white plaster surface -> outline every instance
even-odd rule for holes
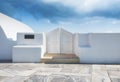
[[[19,32],[32,32],[33,34],[33,30],[31,28],[24,24],[12,18],[1,13],[0,14],[0,61],[5,60],[12,60],[12,47],[16,44],[17,34]]]
[[[28,26],[10,17],[1,13],[0,14],[0,25],[4,31],[5,34],[7,38],[12,38],[14,40],[18,39],[17,38],[17,33],[20,32],[33,32],[33,30]]]
[[[17,45],[43,45],[43,33],[17,33]],[[27,35],[34,35],[34,39],[25,39],[24,36]]]
[[[119,41],[120,43],[120,37],[119,39],[120,34],[118,33],[90,33],[88,39],[84,39],[85,41],[85,43],[81,42],[80,40],[83,38],[83,34],[79,34],[77,35],[78,37],[78,42],[75,44],[77,45],[76,50],[77,56],[78,54],[80,58],[80,62],[83,63],[120,63],[120,46]],[[87,42],[86,44],[86,40],[88,40]],[[84,44],[82,46],[82,43]],[[84,36],[86,37],[85,34]]]
[[[12,61],[15,62],[30,62],[28,63],[33,62],[40,62],[41,55],[42,51],[42,46],[35,46],[31,45],[33,46],[27,45],[29,46],[14,46],[13,49],[13,54]]]

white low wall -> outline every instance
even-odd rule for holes
[[[75,50],[76,54],[79,55],[80,59],[80,63],[120,63],[120,34],[118,33],[92,33],[88,34],[76,34],[76,38],[78,38],[78,39],[75,44],[75,46],[77,46]]]
[[[45,43],[45,42],[42,41],[45,40],[45,34],[43,33],[18,33],[17,38],[17,45],[13,47],[13,53],[12,58],[13,62],[31,62],[29,63],[34,62],[40,62],[40,60],[43,56],[45,52],[45,45],[44,47]]]
[[[42,46],[14,46],[13,49],[12,61],[16,63],[16,62],[23,63],[21,62],[26,63],[24,62],[28,63],[26,62],[30,63],[32,63],[36,62],[34,63],[40,62],[42,51]]]

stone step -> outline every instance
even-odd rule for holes
[[[67,59],[78,58],[77,56],[72,57],[74,56],[44,56],[44,58],[48,58],[57,59]]]
[[[77,64],[81,61],[80,60],[76,58],[72,59],[43,59],[45,58],[41,59],[41,63],[46,63],[59,64],[57,63],[64,64]]]
[[[74,54],[45,54],[44,57],[48,57],[59,58],[79,58]]]
[[[74,64],[77,63],[77,65],[80,61],[78,57],[74,54],[63,54],[53,53],[55,54],[50,53],[49,54],[45,54],[43,58],[41,59],[41,63],[55,63],[68,64],[66,63],[70,64]]]
[[[58,53],[47,53],[43,56],[59,56],[57,55],[64,56],[69,56],[67,55],[72,56],[74,56],[72,55],[77,56],[74,54],[70,54]]]

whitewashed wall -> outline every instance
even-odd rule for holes
[[[45,52],[46,54],[46,34],[44,33],[17,33],[17,45],[25,45],[23,46],[28,45],[34,45],[35,46],[36,45],[41,46],[41,59],[44,55]],[[24,36],[26,35],[30,35],[28,34],[33,35],[34,35],[34,39],[25,39]]]
[[[44,31],[43,36],[43,41],[42,39],[43,43],[42,49],[41,58],[43,58],[45,53],[46,53],[46,33]]]
[[[78,45],[79,37],[78,39],[79,35],[80,34],[76,33],[72,36],[75,36],[73,37],[74,39],[74,52],[79,58],[80,56],[80,52],[79,43]]]
[[[17,45],[43,45],[43,33],[17,33]],[[24,36],[26,35],[30,35],[28,34],[33,35],[34,35],[34,39],[25,39]]]
[[[43,40],[44,34],[42,33],[18,33],[17,38],[17,45],[13,47],[13,51],[12,60],[14,62],[40,62],[40,59],[43,57],[44,53]],[[27,38],[26,36],[27,34]]]
[[[13,49],[12,62],[18,63],[16,62],[23,63],[35,63],[33,62],[38,63],[39,63],[41,58],[42,50],[42,46],[37,45],[35,46],[31,45],[33,46],[25,45],[27,46],[20,46],[22,45],[18,46],[19,45],[15,46],[14,45]]]
[[[18,32],[32,32],[33,34],[33,30],[31,28],[24,24],[12,18],[1,13],[0,14],[0,61],[3,60],[12,60],[12,48],[16,43],[16,37]]]
[[[75,46],[77,46],[75,50],[76,54],[79,55],[80,59],[80,63],[120,63],[120,33],[92,33],[88,34],[76,34],[76,36],[74,37],[78,38],[78,42],[77,40]]]
[[[3,60],[11,60],[12,58],[12,48],[15,44],[16,42],[11,39],[7,38],[5,34],[3,29],[0,27],[0,61]]]

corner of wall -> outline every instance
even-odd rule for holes
[[[43,43],[42,56],[41,56],[42,58],[47,51],[46,46],[47,46],[46,43],[46,34],[47,33],[43,32]]]

